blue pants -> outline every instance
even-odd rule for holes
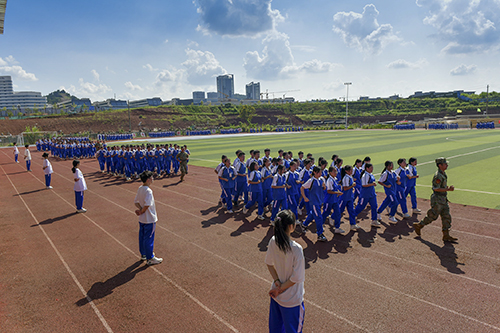
[[[77,210],[81,210],[83,205],[84,193],[84,191],[75,191],[75,201]]]
[[[239,198],[241,194],[244,194],[244,203],[247,204],[248,202],[248,188],[246,180],[243,182],[236,182],[236,192],[234,196],[235,202]]]
[[[274,220],[281,207],[281,211],[282,210],[288,209],[287,200],[285,199],[277,199],[279,200],[274,200],[272,208],[272,211],[271,220]]]
[[[99,159],[99,161],[100,171],[104,171],[105,167],[105,160],[101,159]]]
[[[45,174],[45,181],[46,187],[49,187],[51,183],[51,174]]]
[[[389,215],[392,216],[394,216],[397,210],[398,203],[394,194],[386,194],[386,197],[380,206],[377,211],[378,214],[382,213],[385,208],[389,206],[390,207],[390,211]]]
[[[147,260],[153,258],[154,240],[155,235],[156,223],[151,223],[147,224],[139,222],[140,229],[139,230],[139,248],[141,256],[146,256]]]
[[[262,215],[264,212],[263,200],[263,196],[262,192],[250,192],[249,196],[249,200],[245,207],[247,209],[251,208],[256,202],[258,205],[258,215]]]
[[[314,219],[316,223],[317,235],[321,235],[324,231],[323,226],[324,222],[321,210],[321,205],[317,205],[309,204],[310,208],[310,211],[309,211],[306,219],[303,224],[306,226],[308,226],[310,222]]]
[[[370,203],[371,213],[371,220],[376,222],[377,218],[377,203],[376,196],[372,196],[374,197],[368,198],[360,197],[358,204],[355,210],[355,214],[356,216],[362,211],[366,208],[367,204]]]
[[[26,160],[26,166],[28,171],[30,171],[31,164],[31,160]]]
[[[333,213],[331,214],[331,218],[334,219],[334,224],[335,228],[340,228],[341,216],[339,204],[338,202],[335,202],[331,203],[325,203],[324,205],[323,220],[326,221],[326,219],[332,210],[333,208]]]
[[[351,199],[347,201],[343,200],[341,200],[340,205],[340,213],[341,215],[346,208],[348,208],[347,209],[349,216],[350,225],[355,225],[356,223],[356,215],[354,211],[353,200]]]
[[[18,154],[13,155],[15,156],[15,162],[18,162]]]
[[[268,189],[263,189],[263,198],[264,206],[268,206],[272,201],[273,200],[272,195],[272,189],[270,188]]]
[[[398,202],[401,207],[403,214],[407,214],[408,213],[407,202],[406,197],[404,189],[403,191],[398,191],[396,195],[397,199]]]
[[[233,199],[234,189],[232,188],[223,188],[223,202],[225,202],[228,210],[232,210],[233,206]]]
[[[301,333],[302,331],[304,321],[305,311],[304,303],[295,307],[289,308],[284,307],[280,305],[271,297],[269,317],[269,333]]]
[[[407,197],[409,193],[411,199],[412,209],[416,209],[417,207],[417,198],[416,193],[415,186],[410,186],[412,187],[407,187],[406,190],[405,194]]]
[[[297,203],[297,196],[293,194],[288,194],[287,197],[287,203],[288,207],[295,215],[297,220],[298,220]]]

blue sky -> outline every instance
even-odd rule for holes
[[[235,74],[235,92],[244,93],[246,84],[252,81],[261,83],[261,91],[294,91],[285,94],[300,100],[342,98],[347,94],[343,82],[352,82],[349,91],[349,100],[356,100],[359,96],[384,97],[396,94],[406,97],[416,91],[444,91],[461,89],[477,91],[500,90],[500,0],[418,0],[396,1],[320,0],[202,0],[93,1],[13,0],[7,2],[4,34],[0,36],[0,75],[12,75],[16,90],[41,91],[44,95],[62,88],[79,97],[89,97],[94,101],[115,97],[132,100],[148,97],[175,98],[191,98],[192,90],[215,91],[215,76],[226,73]]]

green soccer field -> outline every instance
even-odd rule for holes
[[[500,162],[500,131],[492,130],[442,130],[434,131],[428,130],[406,131],[377,130],[305,132],[275,135],[232,136],[228,137],[179,141],[178,143],[187,144],[191,153],[190,164],[208,167],[214,167],[219,163],[221,155],[225,154],[233,160],[237,149],[241,149],[247,153],[252,149],[259,149],[262,157],[264,148],[271,148],[271,156],[276,156],[279,149],[293,152],[295,157],[301,149],[305,154],[312,153],[315,158],[322,156],[331,161],[332,154],[337,154],[344,160],[344,164],[353,164],[356,158],[362,159],[366,156],[370,156],[374,165],[374,174],[380,174],[386,160],[392,160],[397,168],[397,159],[403,157],[407,159],[412,156],[418,159],[417,171],[420,177],[417,181],[417,195],[421,198],[429,198],[431,194],[430,186],[433,175],[437,169],[434,162],[435,158],[443,156],[449,159],[448,179],[450,185],[454,185],[456,190],[448,194],[449,200],[455,203],[500,209],[500,179],[498,169]],[[382,187],[377,187],[377,191],[382,191]]]

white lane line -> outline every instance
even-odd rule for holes
[[[492,192],[482,191],[466,189],[455,188],[455,191],[461,191],[477,193],[484,194],[496,195],[500,195],[500,193]],[[416,186],[429,188],[433,188],[432,187],[431,185],[426,185],[418,184]]]
[[[47,240],[57,255],[58,257],[80,291],[86,299],[103,325],[107,332],[112,333],[112,330],[103,316],[96,306],[93,301],[88,295],[79,281],[55,245],[35,216],[19,192],[2,166],[0,166],[9,181],[27,210],[30,214],[35,222],[37,224]]]

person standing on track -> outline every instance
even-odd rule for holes
[[[187,162],[189,158],[189,156],[186,152],[185,150],[186,150],[185,146],[181,146],[181,150],[176,156],[176,160],[179,162],[181,174],[180,179],[181,182],[184,181],[184,176],[188,173],[187,168]]]
[[[441,216],[442,223],[443,241],[448,242],[453,242],[458,239],[450,236],[449,231],[451,228],[451,218],[447,196],[447,191],[454,191],[454,186],[447,186],[447,176],[445,171],[448,167],[447,159],[442,157],[435,160],[438,170],[433,177],[432,184],[433,193],[431,196],[431,207],[427,212],[427,216],[422,221],[414,223],[413,226],[417,235],[421,237],[421,230],[425,225],[429,224]]]
[[[24,157],[26,164],[27,171],[29,172],[33,171],[31,169],[31,154],[29,150],[29,145],[25,145],[25,150]]]
[[[54,188],[51,186],[51,174],[53,173],[53,169],[51,164],[49,160],[48,161],[48,156],[49,156],[47,152],[45,152],[41,155],[44,159],[42,167],[43,171],[44,169],[45,179],[46,188],[50,189]]]
[[[305,275],[305,263],[303,251],[301,245],[291,239],[290,234],[295,230],[295,214],[289,210],[284,210],[279,212],[275,220],[274,235],[269,242],[265,260],[271,275],[274,281],[269,292],[270,297],[269,328],[269,333],[294,332],[301,333],[304,321],[305,309],[303,300]]]
[[[410,195],[413,213],[420,213],[421,211],[417,206],[417,200],[415,188],[416,184],[416,179],[420,177],[417,173],[416,164],[417,166],[417,160],[414,156],[409,159],[409,164],[406,171],[406,174],[408,178],[406,190],[405,194],[406,196]]]
[[[14,147],[13,152],[15,158],[15,162],[18,163],[19,163],[18,159],[19,151],[17,145],[17,143],[14,143]]]
[[[147,265],[152,266],[150,265],[160,264],[164,259],[156,257],[153,251],[154,249],[154,243],[156,224],[157,220],[158,220],[155,207],[155,202],[152,189],[150,187],[153,182],[153,172],[149,171],[145,171],[140,174],[140,178],[143,183],[138,190],[134,202],[135,205],[138,209],[134,211],[139,218],[139,223],[140,227],[139,232],[139,248],[141,256],[141,260],[147,260]]]
[[[78,160],[73,160],[72,165],[73,163],[72,173],[73,171],[73,177],[75,182],[74,186],[75,196],[75,200],[77,211],[77,213],[85,213],[87,210],[83,207],[84,191],[87,190],[87,187],[83,174],[79,169],[80,161]]]

